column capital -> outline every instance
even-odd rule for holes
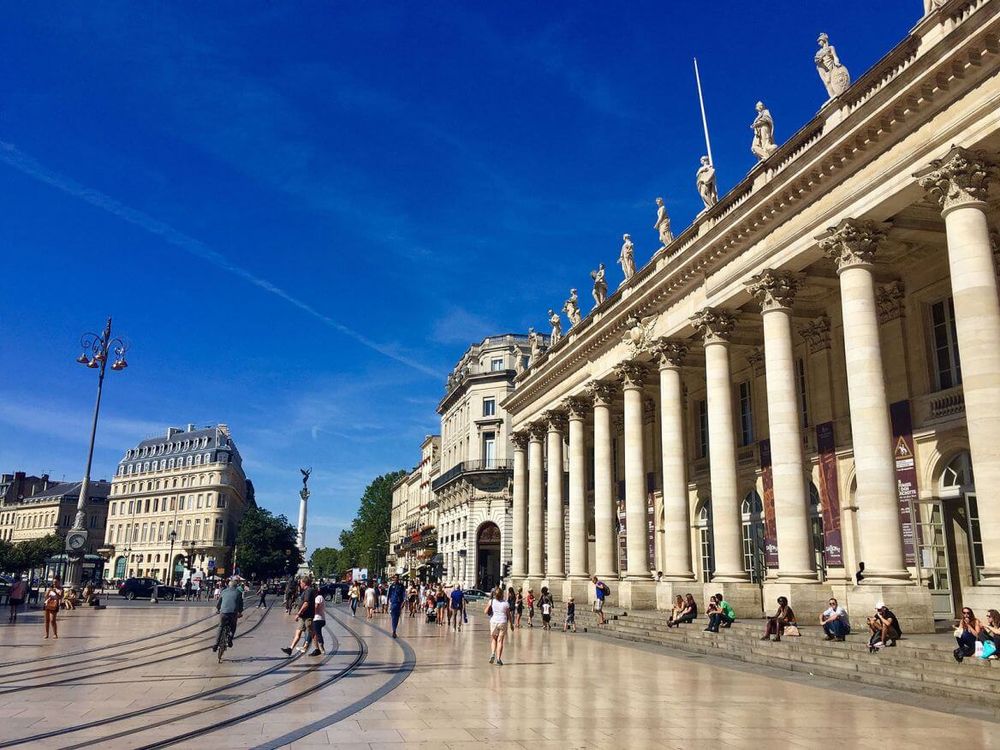
[[[588,382],[587,389],[595,406],[610,406],[618,390],[613,382],[596,380]]]
[[[574,396],[566,399],[563,403],[563,407],[566,411],[570,420],[581,420],[585,418],[590,409],[590,404],[585,398],[578,396]]]
[[[653,346],[653,352],[657,358],[660,370],[669,369],[675,369],[681,366],[688,352],[689,344],[685,341],[662,337],[655,340]]]
[[[703,336],[705,344],[722,343],[728,343],[735,329],[736,319],[731,312],[717,308],[705,307],[689,319]]]
[[[829,318],[825,316],[821,316],[802,326],[798,330],[799,334],[807,343],[810,353],[815,353],[831,347],[831,326]]]
[[[542,417],[545,422],[547,432],[562,432],[566,430],[567,421],[565,413],[557,409],[554,409],[543,412]]]
[[[864,219],[845,218],[837,226],[829,228],[826,233],[817,237],[820,246],[826,256],[836,260],[838,273],[848,268],[860,266],[870,266],[874,261],[875,253],[888,231],[888,225]]]
[[[770,269],[764,269],[761,273],[751,277],[750,282],[745,285],[747,289],[761,304],[763,312],[767,312],[778,309],[787,310],[791,308],[802,281],[800,275],[789,271]]]
[[[544,440],[546,432],[546,424],[540,421],[532,423],[526,428],[527,430],[529,442],[540,442]]]
[[[876,304],[879,322],[883,324],[903,316],[903,302],[905,294],[903,283],[898,280],[876,288]]]
[[[529,437],[527,430],[519,430],[511,433],[510,439],[515,449],[520,450],[526,449]]]
[[[927,192],[929,196],[937,202],[944,212],[963,205],[986,202],[990,180],[998,174],[997,165],[983,152],[953,146],[943,159],[933,160],[928,167],[913,175]]]
[[[644,383],[646,374],[646,368],[638,362],[632,360],[628,360],[621,363],[615,368],[618,376],[622,382],[625,389],[637,388],[641,388]]]

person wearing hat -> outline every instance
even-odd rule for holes
[[[869,643],[870,652],[874,653],[880,648],[894,646],[896,641],[901,637],[901,630],[898,620],[892,611],[888,609],[884,602],[880,601],[875,604],[875,611],[873,615],[867,618],[867,623],[872,634]]]

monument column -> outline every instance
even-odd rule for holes
[[[800,283],[799,277],[789,272],[767,269],[752,278],[746,288],[760,301],[762,308],[769,433],[771,452],[775,517],[779,555],[778,583],[817,583],[811,540],[811,530],[804,467],[791,326],[791,306]]]
[[[615,523],[616,511],[613,489],[614,474],[610,408],[615,391],[613,384],[601,381],[592,381],[588,386],[594,405],[594,427],[595,533],[595,575],[603,579],[616,580],[618,576]],[[594,598],[591,591],[590,599]],[[617,596],[617,590],[612,595]]]
[[[526,462],[527,436],[524,432],[515,432],[510,435],[513,451],[513,486],[512,509],[513,513],[511,575],[514,580],[522,581],[527,573],[528,487],[528,478]]]
[[[547,556],[546,576],[550,588],[556,586],[558,581],[565,578],[564,553],[565,547],[563,488],[563,438],[566,427],[566,419],[564,414],[558,411],[548,411],[543,415],[547,424]]]
[[[663,580],[691,582],[695,577],[692,566],[689,506],[687,488],[687,464],[683,416],[683,390],[680,367],[689,348],[685,342],[664,339],[657,342],[660,388],[661,428],[665,546]]]
[[[872,270],[875,253],[886,232],[886,227],[867,220],[846,219],[819,239],[825,254],[836,259],[840,284],[850,413],[857,487],[856,498],[863,559],[865,563],[865,582],[871,584],[889,584],[909,581],[910,577],[905,565],[893,457],[893,444],[884,376]]]
[[[742,527],[737,482],[735,439],[733,424],[732,389],[730,370],[729,341],[735,326],[735,318],[730,312],[706,307],[692,318],[692,322],[703,335],[706,367],[712,521],[716,570],[712,582],[742,583],[750,580],[743,566]]]
[[[539,425],[531,425],[529,429],[528,462],[528,575],[532,582],[540,582],[544,576],[544,532],[543,459],[543,428]]]
[[[932,162],[929,168],[918,175],[921,184],[940,204],[945,223],[956,328],[960,357],[966,421],[976,486],[980,494],[978,505],[985,569],[970,602],[966,596],[967,588],[962,589],[965,606],[985,608],[996,604],[996,587],[1000,586],[1000,505],[992,498],[996,487],[1000,485],[1000,299],[991,243],[986,201],[989,183],[997,173],[997,166],[983,154],[955,147],[943,159]]]

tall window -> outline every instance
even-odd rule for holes
[[[796,382],[799,404],[801,427],[805,428],[809,426],[808,404],[807,397],[807,390],[805,372],[805,361],[800,357],[796,362]]]
[[[484,464],[484,468],[494,468],[496,456],[496,441],[494,432],[484,432],[482,436],[482,457]]]
[[[702,506],[698,514],[698,523],[697,521],[699,544],[699,550],[701,562],[701,580],[706,583],[710,582],[714,567],[713,544],[711,522],[711,510],[710,501],[706,501]]]
[[[752,491],[744,497],[741,507],[744,568],[749,574],[752,582],[761,581],[766,573],[764,563],[765,544],[764,538],[763,508],[761,499],[756,491]]]
[[[935,371],[938,389],[941,390],[954,387],[962,383],[962,378],[957,340],[953,299],[950,297],[931,306],[931,312],[934,352]]]
[[[483,417],[491,417],[496,415],[496,399],[492,397],[483,399]]]
[[[501,371],[504,369],[503,364],[503,358],[492,358],[490,364],[490,370],[494,372]]]
[[[752,444],[754,440],[753,421],[751,397],[751,381],[747,380],[739,384],[739,407],[741,439],[741,445],[746,446]]]
[[[696,402],[696,415],[697,419],[696,424],[697,429],[698,451],[698,457],[703,458],[707,457],[709,452],[709,434],[707,404],[707,400],[701,400]]]

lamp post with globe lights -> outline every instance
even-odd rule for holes
[[[65,585],[69,587],[79,586],[82,573],[82,562],[88,534],[85,521],[85,509],[88,496],[93,454],[104,378],[109,359],[113,357],[110,367],[115,371],[123,371],[127,366],[125,356],[128,346],[122,338],[112,337],[112,320],[110,316],[102,334],[86,333],[81,340],[82,352],[76,361],[90,369],[98,369],[98,380],[97,395],[92,424],[85,474],[81,484],[74,524],[66,536],[66,550],[68,561]]]

